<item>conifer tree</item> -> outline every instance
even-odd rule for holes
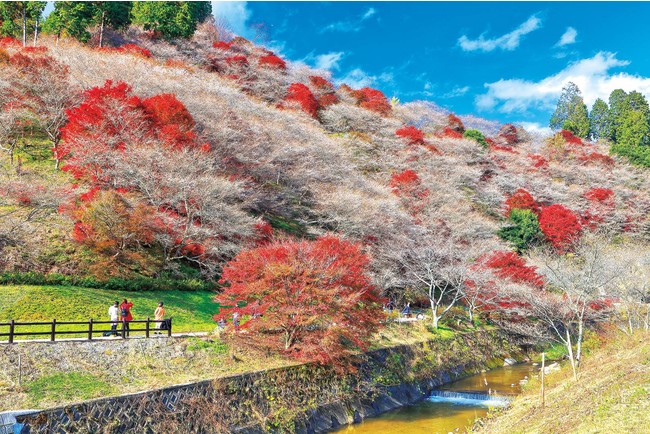
[[[590,125],[590,135],[592,139],[597,140],[601,138],[610,138],[611,128],[609,116],[609,107],[602,99],[598,98],[594,103],[589,117]]]
[[[563,88],[560,97],[558,101],[556,109],[550,120],[550,127],[555,130],[561,129],[565,129],[582,138],[586,138],[589,133],[589,120],[586,107],[579,89],[574,83],[570,82]]]

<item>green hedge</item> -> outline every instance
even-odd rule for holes
[[[46,274],[31,272],[5,272],[0,274],[0,284],[5,285],[11,284],[16,285],[38,285],[61,286],[71,286],[122,291],[151,291],[168,290],[191,291],[199,291],[214,290],[217,286],[213,283],[198,279],[185,279],[179,280],[167,278],[154,278],[142,277],[130,279],[114,278],[110,278],[106,280],[101,280],[91,277],[70,276],[54,273]]]

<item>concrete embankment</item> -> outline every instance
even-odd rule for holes
[[[277,432],[320,433],[415,402],[427,396],[434,387],[503,362],[504,358],[516,354],[518,348],[496,332],[478,331],[411,345],[380,349],[368,353],[359,359],[356,372],[342,373],[331,367],[308,364],[241,374],[143,392],[93,400],[17,417],[24,426],[23,432],[36,433],[65,432],[107,432],[111,433],[162,432],[227,432],[250,433]]]

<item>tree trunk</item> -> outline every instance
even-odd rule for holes
[[[105,15],[105,11],[102,11],[100,26],[99,46],[101,49],[103,46],[103,39],[104,27]]]
[[[37,17],[35,20],[34,33],[34,37],[33,44],[34,48],[37,44],[38,32],[38,28],[39,22]]]
[[[569,329],[567,327],[566,332],[566,344],[572,369],[573,371],[574,380],[577,380],[577,374],[575,362],[573,355],[573,352],[571,340]]]
[[[432,324],[435,329],[439,328],[438,327],[439,318],[437,314],[437,306],[434,301],[435,300],[430,299],[432,315]]]
[[[23,2],[22,16],[23,20],[22,33],[23,31],[23,47],[27,46],[26,45],[27,25],[26,27],[27,10],[26,12],[27,6],[26,2]]]
[[[580,366],[581,356],[581,351],[583,336],[583,319],[579,320],[579,325],[577,343],[576,360],[576,364],[578,368]]]

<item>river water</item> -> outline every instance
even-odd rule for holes
[[[432,434],[463,433],[473,422],[477,418],[485,416],[491,406],[504,405],[504,402],[498,399],[483,400],[478,396],[473,394],[505,396],[514,396],[521,392],[520,380],[534,375],[538,369],[530,364],[520,364],[518,365],[498,368],[441,386],[439,395],[446,396],[432,396],[418,403],[391,411],[374,418],[367,419],[359,424],[348,426],[333,432],[351,434]],[[479,399],[464,399],[465,396]]]

